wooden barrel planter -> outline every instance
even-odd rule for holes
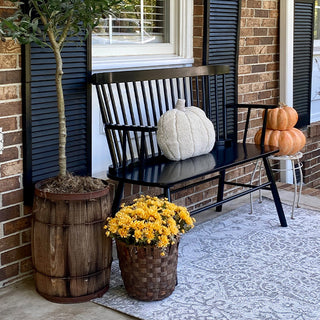
[[[33,214],[32,235],[32,256],[35,273],[35,286],[39,294],[52,302],[65,303],[83,302],[102,295],[107,291],[109,286],[112,257],[112,245],[111,240],[105,236],[103,227],[106,219],[111,213],[109,186],[99,191],[81,194],[57,194],[40,191],[43,183],[36,184]]]

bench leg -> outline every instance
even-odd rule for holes
[[[223,200],[224,187],[225,175],[225,170],[221,170],[223,171],[220,171],[219,183],[218,188],[217,199],[217,203]],[[216,208],[217,213],[222,211],[222,205],[218,205]]]
[[[281,202],[276,184],[270,166],[268,159],[264,157],[263,160],[267,177],[268,177],[269,182],[271,182],[271,190],[275,204],[280,222],[281,226],[283,227],[287,227],[287,224],[285,216]]]
[[[164,196],[169,200],[167,201],[171,202],[171,194],[170,189],[171,188],[167,187],[165,188],[164,189]]]
[[[124,184],[125,183],[121,181],[120,180],[116,189],[115,194],[115,195],[112,206],[112,216],[114,217],[117,212],[119,209],[121,200],[123,196]]]

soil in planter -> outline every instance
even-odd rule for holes
[[[97,191],[102,190],[106,187],[106,183],[100,179],[95,178],[88,176],[76,176],[68,172],[66,176],[58,176],[47,180],[46,184],[42,186],[42,191],[52,193],[85,193]]]

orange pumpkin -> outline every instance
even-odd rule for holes
[[[266,145],[275,146],[279,148],[279,152],[275,155],[292,155],[296,153],[302,149],[306,143],[306,138],[304,134],[299,130],[295,128],[290,128],[292,129],[282,131],[278,130],[272,130],[266,129],[266,132],[264,144]],[[255,136],[254,140],[256,144],[260,144],[261,140],[262,129],[259,129]]]
[[[279,103],[279,107],[278,107],[274,109],[269,109],[267,115],[267,127],[268,129],[277,130],[287,130],[293,128],[296,124],[298,120],[298,115],[296,111],[293,107],[290,107],[282,103]]]

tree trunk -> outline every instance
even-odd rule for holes
[[[57,97],[57,105],[59,117],[59,173],[61,176],[65,176],[67,171],[66,154],[66,145],[67,131],[66,127],[65,106],[64,97],[62,83],[63,70],[63,66],[60,48],[55,46],[53,48],[54,53],[56,62],[56,71],[55,78]]]

